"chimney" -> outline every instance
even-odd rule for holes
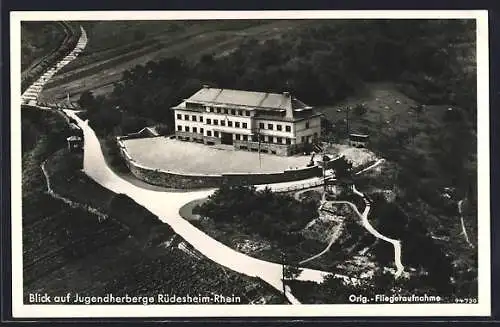
[[[288,118],[293,118],[293,111],[291,97],[290,93],[288,91],[284,91],[286,92],[283,92],[284,100],[284,104],[286,111],[285,116]]]
[[[205,84],[203,86],[204,90],[205,89],[209,88],[209,85]]]

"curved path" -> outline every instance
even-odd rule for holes
[[[465,225],[463,213],[463,201],[464,201],[463,199],[459,201],[458,202],[457,204],[461,222],[462,232],[464,236],[466,241],[469,245],[469,246],[473,248],[474,246],[470,241]]]
[[[392,244],[394,248],[394,261],[397,269],[395,273],[395,278],[398,278],[404,271],[404,267],[402,263],[401,256],[401,242],[398,240],[392,239],[383,235],[374,228],[370,223],[368,219],[368,215],[371,208],[370,203],[363,193],[359,192],[353,184],[352,188],[354,193],[362,197],[365,203],[365,208],[363,212],[364,213],[360,213],[356,205],[351,202],[347,201],[330,201],[333,203],[345,204],[349,205],[360,218],[362,223],[363,227],[376,237]]]
[[[328,252],[333,244],[337,239],[342,231],[342,226],[339,226],[332,235],[331,234],[330,240],[326,248],[320,252],[306,259],[299,262],[299,264],[303,264],[313,260],[323,255]]]
[[[52,189],[51,184],[49,173],[45,167],[47,160],[45,160],[40,166],[45,178],[47,189],[48,194],[55,199],[62,201],[68,205],[73,208],[79,208],[84,210],[96,216],[100,222],[108,218],[107,214],[103,213],[98,209],[88,205],[83,204],[76,202],[57,193]]]

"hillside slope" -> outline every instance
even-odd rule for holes
[[[23,71],[38,59],[49,53],[53,50],[58,47],[65,37],[64,28],[56,22],[44,22],[26,21],[21,23],[21,70]]]

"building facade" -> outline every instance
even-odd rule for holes
[[[361,148],[365,148],[367,144],[369,139],[369,135],[361,134],[351,134],[353,133],[349,134],[349,145],[354,147]]]
[[[223,144],[232,145],[236,149],[251,151],[258,151],[285,156],[302,151],[306,145],[314,142],[319,139],[321,131],[321,114],[315,113],[312,107],[306,105],[286,92],[281,94],[213,88],[205,86],[192,96],[173,108],[175,120],[176,138],[182,140],[203,143],[208,145]]]

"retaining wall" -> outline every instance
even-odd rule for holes
[[[294,181],[301,180],[322,175],[322,170],[317,166],[291,170],[286,170],[280,173],[232,174],[209,175],[205,174],[186,174],[147,167],[134,161],[127,151],[122,141],[123,138],[117,138],[117,142],[120,149],[121,156],[123,157],[129,169],[134,176],[150,184],[175,188],[196,188],[219,187],[224,184],[235,185],[252,185]]]

